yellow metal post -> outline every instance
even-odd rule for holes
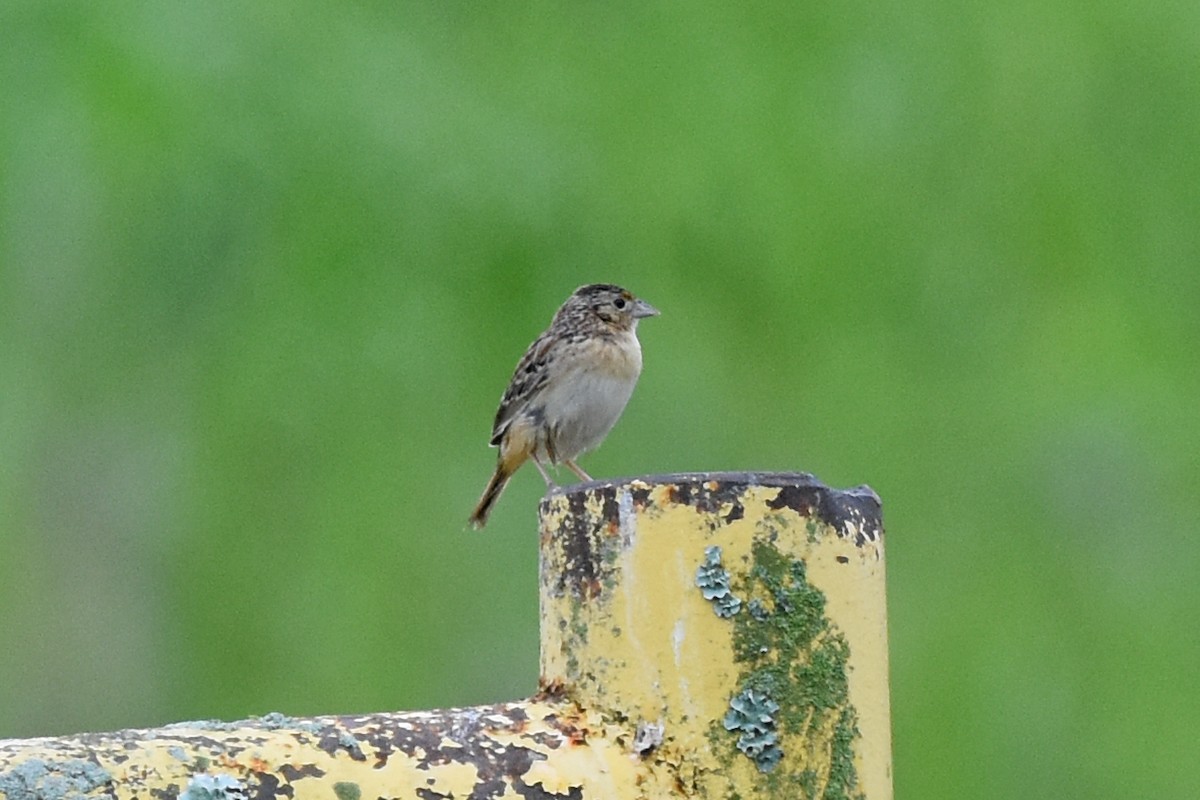
[[[710,797],[890,798],[891,765],[883,540],[878,497],[867,488],[835,492],[805,474],[705,473],[583,485],[555,492],[542,502],[542,677],[547,686],[559,686],[583,708],[604,713],[660,742],[645,757],[675,770],[684,791]]]
[[[0,742],[0,800],[167,797],[192,800],[421,798],[752,798],[891,798],[890,745],[882,531],[878,500],[868,488],[835,492],[803,474],[707,473],[590,483],[553,491],[541,504],[542,692],[528,701],[462,709],[299,719],[275,714],[234,723],[193,722],[155,729]]]

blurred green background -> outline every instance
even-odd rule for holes
[[[338,713],[473,704],[528,696],[537,681],[537,473],[519,473],[482,535],[463,526],[493,464],[489,422],[515,361],[569,292],[582,282],[621,282],[664,312],[641,326],[646,371],[621,424],[585,465],[596,476],[734,468],[809,470],[835,487],[869,483],[883,496],[888,530],[896,790],[899,797],[1198,797],[1198,485],[1200,481],[1200,5],[1101,2],[765,4],[77,4],[13,1],[0,8],[0,738],[264,713]]]

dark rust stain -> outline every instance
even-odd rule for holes
[[[251,796],[256,800],[272,800],[277,797],[294,797],[294,789],[290,784],[282,783],[276,775],[270,772],[252,772],[254,790]]]
[[[283,764],[278,768],[278,772],[290,783],[306,778],[321,777],[325,775],[325,771],[314,765],[310,764],[305,764],[298,766],[290,764]]]
[[[554,489],[541,504],[542,515],[549,515],[552,501],[561,496],[568,506],[554,529],[543,531],[542,547],[558,551],[550,562],[560,566],[553,571],[551,589],[555,596],[571,595],[582,600],[594,600],[602,596],[605,586],[611,584],[609,573],[613,567],[612,548],[620,546],[620,492],[629,491],[640,509],[651,503],[651,486],[664,485],[669,502],[689,506],[710,517],[714,527],[744,519],[746,512],[742,499],[751,486],[777,487],[780,491],[766,504],[773,510],[787,508],[831,526],[842,538],[850,538],[860,547],[883,536],[879,498],[868,487],[846,490],[832,490],[807,473],[695,473],[589,483],[565,489]]]
[[[737,502],[744,493],[747,485],[725,483],[718,481],[707,481],[697,486],[698,491],[695,503],[697,509],[703,513],[716,514],[722,506]]]
[[[332,726],[323,730],[321,737],[318,742],[318,747],[331,756],[336,756],[338,750],[344,750],[353,761],[365,761],[366,757],[356,740],[351,746],[344,743],[344,734]]]
[[[567,695],[567,686],[561,678],[548,679],[544,676],[540,676],[539,681],[539,692],[532,698],[534,702],[551,703],[566,699]]]
[[[567,743],[573,746],[577,746],[586,744],[589,731],[585,725],[579,723],[578,715],[567,714],[562,716],[554,715],[548,716],[545,721],[557,731]]]
[[[421,800],[453,800],[453,794],[446,794],[425,788],[418,788],[414,791]],[[390,798],[381,797],[377,800],[390,800]]]
[[[553,590],[557,597],[569,593],[577,598],[588,600],[596,599],[602,594],[608,573],[612,570],[611,560],[604,557],[611,548],[619,546],[615,536],[619,531],[619,507],[614,488],[589,486],[578,490],[566,496],[568,511],[560,520],[556,531],[548,542],[544,541],[542,546],[559,549],[562,567],[556,574]],[[589,512],[588,500],[593,497],[599,500],[600,512],[597,516]]]
[[[553,750],[557,750],[563,743],[563,737],[559,734],[542,731],[523,734],[522,738],[526,740]]]
[[[173,783],[164,788],[149,788],[149,794],[157,800],[177,800],[180,793],[180,788],[178,784]]]
[[[540,784],[531,786],[522,783],[513,787],[525,800],[583,800],[582,787],[573,787],[565,794],[546,791]]]
[[[585,597],[588,593],[588,588],[596,579],[598,568],[593,529],[590,523],[592,519],[586,508],[586,491],[580,491],[567,497],[568,511],[560,520],[558,529],[547,546],[560,549],[562,557],[562,567],[557,576],[554,594],[561,596],[569,592],[576,597]]]
[[[863,486],[848,490],[833,490],[815,481],[810,483],[782,487],[776,497],[768,503],[768,507],[775,510],[788,508],[804,516],[814,517],[833,528],[842,539],[849,537],[852,525],[856,529],[853,541],[858,548],[870,541],[878,541],[882,536],[881,505],[878,496],[868,487]]]
[[[741,502],[741,497],[750,484],[744,481],[728,481],[702,474],[691,476],[675,476],[675,480],[669,483],[667,491],[669,502],[674,504],[691,506],[700,513],[714,514],[727,505],[731,506],[729,512],[721,519],[727,524],[744,517],[744,507]]]
[[[619,505],[617,499],[617,494],[615,490],[609,489],[600,491],[602,499],[602,518],[606,521],[612,532],[615,532],[619,527]]]
[[[389,738],[373,735],[368,737],[368,741],[370,742],[375,753],[375,762],[372,767],[375,769],[383,769],[387,764],[390,756],[395,750]]]
[[[579,725],[575,713],[553,714],[544,719],[551,730],[534,733],[528,731],[531,720],[527,711],[521,707],[501,704],[435,712],[408,719],[402,725],[385,716],[338,717],[339,724],[380,753],[403,752],[415,761],[417,768],[426,770],[438,765],[452,763],[470,764],[476,771],[476,781],[468,797],[481,799],[500,796],[508,792],[531,798],[576,796],[548,794],[540,785],[527,785],[522,778],[533,764],[546,758],[540,751],[517,744],[496,742],[494,734],[517,734],[540,747],[557,747],[586,739],[586,729]],[[437,798],[445,796],[430,789],[417,791],[418,797]],[[290,793],[290,787],[268,786],[273,794]],[[548,692],[560,688],[556,683],[542,688],[547,700],[554,697]],[[264,795],[260,800],[269,800],[271,795]]]

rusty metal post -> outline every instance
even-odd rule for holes
[[[128,800],[153,796],[189,800],[421,798],[657,798],[702,797],[891,798],[890,751],[882,536],[878,500],[869,489],[834,491],[803,474],[710,473],[590,483],[554,491],[541,503],[542,691],[530,700],[473,708],[300,719],[276,714],[235,723],[191,722],[154,729],[0,742],[0,800]]]

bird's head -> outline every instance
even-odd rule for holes
[[[590,284],[578,288],[572,295],[567,305],[574,307],[577,313],[581,312],[594,317],[611,326],[621,329],[634,329],[638,320],[647,317],[659,315],[659,311],[648,303],[636,297],[627,290],[612,284]]]

